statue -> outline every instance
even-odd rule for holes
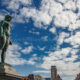
[[[5,63],[5,59],[7,48],[8,50],[8,46],[12,44],[10,40],[10,33],[11,27],[9,23],[11,21],[12,17],[10,15],[6,15],[4,20],[0,22],[0,50],[2,51],[1,54],[1,63]]]

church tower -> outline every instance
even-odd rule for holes
[[[55,80],[53,79],[57,78],[57,71],[56,66],[51,66],[51,80]]]

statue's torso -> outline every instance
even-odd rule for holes
[[[3,34],[7,36],[8,38],[10,35],[10,26],[8,22],[6,21],[4,21],[3,24]]]
[[[8,22],[7,21],[3,21],[1,22],[2,26],[0,26],[1,27],[2,27],[0,31],[2,30],[2,33],[0,34],[1,38],[0,36],[0,44],[1,42],[0,47],[0,49],[2,49],[6,43],[6,41],[9,41],[10,33],[10,26]],[[1,35],[2,35],[2,36],[1,37]]]

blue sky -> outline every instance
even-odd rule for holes
[[[0,20],[3,20],[5,15],[8,14],[10,14],[13,18],[13,19],[10,24],[11,24],[12,28],[11,33],[11,40],[13,44],[12,46],[9,46],[7,53],[8,54],[6,57],[6,62],[12,65],[16,70],[18,72],[22,75],[27,75],[32,73],[41,75],[44,77],[50,77],[50,69],[51,65],[56,65],[58,70],[58,72],[61,76],[63,80],[67,80],[69,79],[73,80],[75,77],[77,73],[78,75],[80,68],[80,56],[79,52],[80,44],[80,6],[80,0],[0,0]]]

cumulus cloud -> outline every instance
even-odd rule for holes
[[[24,45],[28,45],[30,43],[28,42],[24,42]]]
[[[36,62],[38,60],[37,55],[33,54],[33,56],[29,59],[27,64],[32,64],[32,65],[36,64],[35,60]]]
[[[17,0],[7,0],[9,1],[11,2],[6,4],[8,4],[7,8],[13,10],[11,11],[17,10],[14,16],[14,18],[18,18],[17,21],[18,22],[20,22],[21,24],[22,21],[25,22],[27,21],[28,23],[29,18],[33,18],[32,19],[34,22],[34,24],[36,27],[45,29],[49,25],[50,25],[52,21],[56,26],[54,27],[60,27],[64,28],[68,27],[70,31],[71,30],[72,30],[71,26],[75,25],[77,22],[78,17],[79,19],[79,15],[74,12],[76,9],[80,9],[79,5],[80,1],[80,0],[77,0],[77,2],[72,0],[66,1],[68,0],[56,0],[58,1],[54,0],[48,0],[50,1],[46,0],[42,0],[41,3],[41,5],[38,11],[34,6],[33,8],[28,5],[32,4],[32,1],[30,0],[22,0],[24,1],[20,0],[15,1]],[[23,7],[20,7],[20,5],[23,5]],[[17,5],[18,6],[13,6],[13,5]],[[60,4],[62,3],[65,5]],[[14,14],[13,12],[12,16]],[[80,25],[78,24],[77,24],[78,26]]]
[[[54,24],[59,27],[63,27],[63,28],[67,27],[71,24],[73,24],[76,20],[76,14],[70,11],[65,11],[63,12],[58,15],[57,14],[54,20]]]
[[[22,50],[22,53],[27,54],[31,52],[32,52],[33,48],[33,46],[30,46]]]
[[[39,70],[37,71],[33,71],[33,73],[45,73],[48,74],[46,73],[50,74],[50,71],[48,70]]]
[[[50,1],[46,0],[42,0],[41,7],[40,9],[44,12],[46,12],[48,14],[53,18],[55,15],[60,13],[61,11],[62,13],[63,7],[60,3],[57,3],[57,2],[53,0],[48,0]]]
[[[58,2],[65,3],[68,1],[66,0],[57,0]]]
[[[48,36],[44,36],[41,38],[43,41],[47,41],[48,40]]]
[[[80,20],[78,20],[75,22],[76,23],[70,24],[69,30],[72,31],[77,29],[80,28],[80,24],[79,26],[80,22]]]
[[[80,1],[80,0],[77,0],[77,3],[76,1],[68,0],[70,1],[64,0],[56,0],[58,1],[54,0],[48,0],[50,1],[46,0],[42,0],[41,3],[41,5],[38,11],[34,6],[33,8],[28,5],[32,4],[32,1],[30,0],[22,0],[24,1],[20,0],[16,1],[17,0],[11,0],[7,7],[9,7],[7,8],[13,10],[11,11],[17,10],[16,15],[15,13],[14,18],[18,18],[17,21],[18,22],[23,22],[21,21],[25,22],[27,21],[28,23],[29,18],[32,18],[33,22],[34,20],[34,25],[39,28],[43,28],[44,29],[48,27],[48,25],[50,25],[52,21],[56,26],[54,27],[60,27],[64,28],[68,27],[70,31],[71,29],[72,31],[71,24],[72,26],[75,25],[77,22],[78,17],[79,19],[79,15],[74,12],[76,9],[80,9],[79,5]],[[23,7],[20,7],[20,5],[23,5]],[[18,6],[13,6],[13,5],[17,5]],[[60,4],[62,3],[65,5]],[[80,25],[78,24],[77,24],[78,26]]]
[[[46,47],[45,46],[43,47],[38,46],[39,50],[44,51]]]
[[[10,1],[10,3],[8,7],[8,9],[16,10],[19,9],[19,3],[18,2],[14,0],[15,1]]]
[[[70,0],[64,4],[64,8],[70,10],[76,10],[76,3],[71,0]]]
[[[6,5],[8,5],[7,8],[12,10],[13,11],[18,10],[20,7],[20,5],[25,5],[26,6],[31,4],[31,0],[8,0],[8,1],[4,2],[2,2]],[[9,1],[9,3],[7,2]]]
[[[80,5],[79,7],[80,3],[80,0],[77,0],[77,5],[76,5],[80,12]]]
[[[80,45],[80,32],[76,32],[76,34],[75,35],[71,35],[70,37],[65,39],[64,41],[67,43],[69,43],[74,46],[76,45]]]
[[[69,37],[70,34],[69,33],[61,32],[59,36],[59,39],[57,41],[57,48],[59,48],[62,43],[63,45],[65,38]]]
[[[36,35],[39,35],[41,33],[39,32],[34,31],[30,31],[28,32]]]
[[[54,27],[53,27],[48,30],[54,34],[56,33],[56,28]]]

